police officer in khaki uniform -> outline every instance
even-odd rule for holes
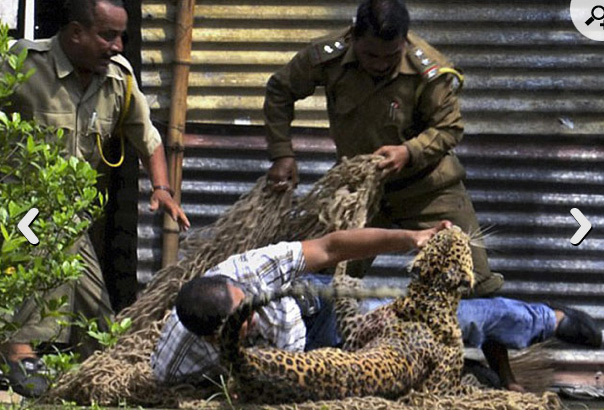
[[[65,21],[59,33],[51,39],[38,41],[18,41],[13,48],[15,53],[28,48],[25,70],[35,69],[33,76],[16,91],[10,109],[19,112],[26,118],[33,118],[43,125],[61,128],[65,131],[68,153],[88,161],[95,167],[102,161],[117,167],[120,163],[103,152],[104,143],[118,132],[132,143],[149,173],[153,188],[150,204],[150,210],[164,209],[185,231],[191,226],[184,212],[173,198],[169,183],[164,149],[158,130],[151,124],[149,107],[134,78],[132,68],[127,60],[119,54],[123,48],[122,37],[127,25],[127,15],[121,0],[70,0],[64,5]],[[11,368],[11,383],[16,392],[27,395],[39,395],[46,387],[44,381],[35,375],[38,364],[34,362],[36,357],[29,343],[34,340],[72,344],[79,341],[69,329],[59,329],[56,318],[41,319],[36,305],[30,301],[17,314],[15,320],[24,324],[8,346],[6,357]],[[96,255],[86,234],[75,244],[74,251],[82,255],[87,265],[85,273],[75,286],[68,284],[54,291],[50,297],[56,298],[62,295],[69,296],[69,311],[83,314],[90,318],[97,318],[100,329],[106,330],[105,317],[111,317],[113,313]],[[16,364],[27,373],[18,372]]]
[[[385,156],[379,166],[391,175],[385,187],[385,197],[379,215],[370,223],[375,226],[397,225],[406,229],[420,229],[433,226],[440,220],[447,219],[471,233],[480,232],[474,209],[462,181],[466,172],[452,150],[462,140],[463,126],[457,94],[464,77],[440,53],[412,32],[408,32],[409,15],[401,0],[365,0],[359,6],[355,23],[350,29],[315,41],[301,51],[285,66],[274,74],[268,81],[264,108],[269,155],[274,162],[268,173],[268,183],[276,190],[287,188],[288,182],[297,184],[296,166],[290,135],[290,126],[294,116],[294,102],[313,94],[319,85],[325,88],[331,136],[335,141],[338,158],[373,153]],[[503,276],[490,272],[484,247],[473,247],[473,255],[477,279],[474,295],[483,296],[495,291],[503,285]],[[359,265],[352,267],[353,274],[363,274]]]

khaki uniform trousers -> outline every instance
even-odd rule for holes
[[[10,343],[30,343],[34,341],[47,342],[70,345],[85,358],[100,347],[96,341],[87,336],[85,330],[75,326],[59,326],[58,320],[72,321],[71,314],[77,315],[82,314],[88,318],[97,318],[99,330],[106,332],[109,328],[104,318],[113,319],[114,314],[103,278],[98,259],[88,235],[84,234],[76,242],[69,252],[77,253],[82,257],[85,264],[85,270],[77,281],[67,283],[41,296],[46,300],[67,297],[67,304],[60,310],[67,315],[61,318],[53,317],[42,317],[40,310],[33,298],[26,300],[14,317],[13,321],[21,324],[20,329],[11,338]]]
[[[379,213],[369,222],[368,226],[386,228],[391,228],[395,225],[397,228],[414,230],[430,228],[437,225],[439,221],[446,219],[461,227],[463,231],[472,234],[481,232],[472,203],[463,183],[460,182],[448,187],[428,194],[410,197],[405,195],[405,190],[386,193]],[[503,283],[503,277],[499,274],[493,274],[490,270],[485,249],[480,246],[472,246],[472,255],[474,264],[475,278],[474,296],[485,296],[499,289]],[[351,276],[362,277],[374,259],[349,263],[347,270]],[[481,243],[480,239],[472,242]]]

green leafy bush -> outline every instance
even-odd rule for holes
[[[45,292],[78,277],[82,270],[82,262],[79,256],[66,252],[101,212],[105,197],[96,188],[97,172],[85,161],[65,155],[62,130],[54,130],[23,119],[18,113],[8,114],[10,95],[34,73],[22,71],[27,54],[25,50],[18,55],[9,52],[8,26],[0,25],[0,64],[11,69],[3,69],[0,75],[0,285],[0,343],[8,340],[18,325],[11,322],[11,316],[24,300],[32,295],[36,297],[46,315],[57,315],[63,301],[57,300],[44,302],[41,297]],[[38,208],[39,214],[30,227],[39,239],[38,246],[30,245],[17,228],[17,224],[31,208]]]

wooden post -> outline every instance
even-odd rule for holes
[[[195,0],[179,0],[177,6],[177,16],[175,28],[175,48],[169,124],[167,135],[167,156],[170,184],[174,191],[174,198],[179,204],[181,201],[182,164],[184,153],[184,144],[183,137],[186,121],[188,86],[188,76],[189,78]],[[177,262],[179,246],[179,225],[165,213],[163,224],[162,268]]]

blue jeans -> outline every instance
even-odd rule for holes
[[[513,299],[498,297],[492,298],[468,299],[461,300],[458,309],[458,318],[462,332],[463,341],[466,347],[481,347],[486,340],[493,340],[513,349],[525,348],[535,343],[543,341],[554,335],[556,323],[555,313],[550,307],[541,303],[530,303]],[[361,303],[362,311],[369,311],[388,302],[388,299],[369,299]]]
[[[529,303],[518,300],[499,297],[494,298],[462,300],[457,311],[465,346],[480,347],[485,340],[492,340],[498,342],[509,348],[518,349],[525,348],[535,343],[543,341],[554,335],[556,323],[555,312],[548,306],[541,303]]]
[[[331,347],[336,346],[341,343],[341,338],[337,331],[337,326],[335,313],[332,301],[320,298],[315,298],[314,303],[314,307],[317,311],[315,314],[303,317],[307,329],[305,350],[307,351],[322,347]],[[332,277],[327,275],[307,274],[299,279],[318,286],[327,286],[331,283]]]

